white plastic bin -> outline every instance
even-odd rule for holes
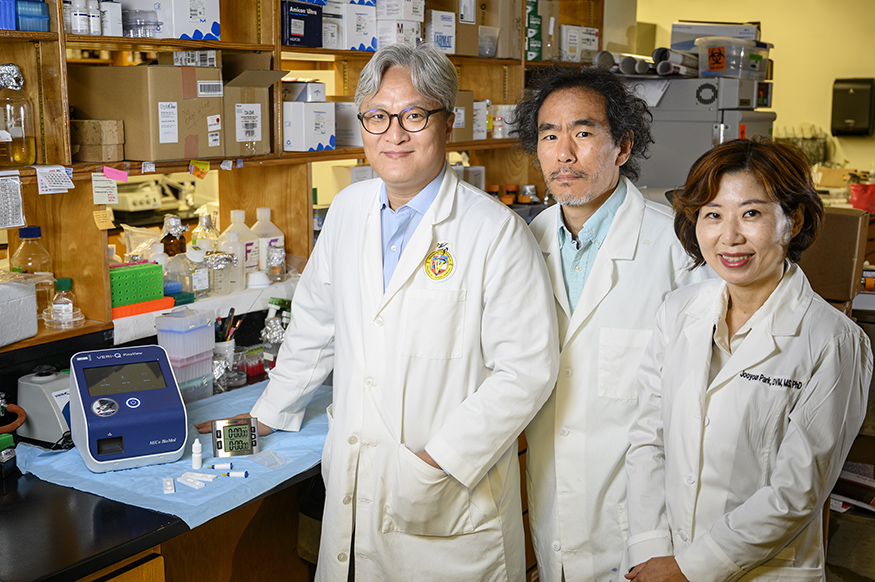
[[[699,38],[695,41],[699,54],[699,77],[728,77],[761,81],[765,80],[767,71],[769,53],[774,44],[751,40],[712,36]]]

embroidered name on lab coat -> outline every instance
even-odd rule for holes
[[[434,280],[441,280],[450,276],[454,268],[454,259],[449,250],[449,242],[439,242],[435,251],[434,251],[427,256],[424,267],[427,275]]]
[[[738,377],[750,381],[758,381],[771,386],[791,388],[798,390],[802,388],[802,382],[793,380],[788,378],[774,378],[761,374],[751,374],[743,370]]]

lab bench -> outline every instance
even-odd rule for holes
[[[250,457],[233,457],[235,469],[242,465],[250,470],[250,478],[215,481],[202,489],[190,490],[180,485],[172,496],[161,493],[161,476],[177,476],[191,469],[191,444],[178,462],[100,474],[90,474],[75,449],[56,453],[19,443],[19,465],[27,474],[0,481],[0,581],[9,582],[40,580],[62,581],[131,580],[146,581],[235,580],[239,579],[307,581],[310,567],[296,552],[298,527],[298,489],[308,479],[321,479],[319,462],[327,428],[326,408],[331,398],[330,388],[321,388],[311,401],[300,433],[276,433],[265,437],[261,447],[286,456],[284,465],[269,470]],[[263,383],[189,404],[189,442],[195,438],[193,423],[217,416],[217,409],[229,415],[261,394]],[[203,442],[209,442],[209,436],[199,435]],[[140,482],[141,491],[130,484]]]

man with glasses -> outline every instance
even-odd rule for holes
[[[523,581],[525,574],[517,437],[548,396],[557,373],[557,333],[548,275],[539,250],[525,222],[486,194],[459,180],[446,166],[446,145],[452,128],[458,81],[454,66],[441,51],[427,44],[414,48],[399,44],[381,48],[363,69],[356,93],[365,154],[379,179],[356,183],[339,193],[331,205],[320,236],[294,295],[291,320],[268,386],[251,412],[267,429],[298,430],[309,398],[333,368],[334,401],[329,410],[329,431],[321,462],[327,492],[316,579],[330,581],[358,578],[369,581]]]

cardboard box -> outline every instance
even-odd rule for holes
[[[222,67],[221,51],[215,50],[192,50],[186,51],[162,52],[158,53],[158,64],[164,65],[181,66]]]
[[[357,117],[358,111],[354,101],[354,96],[331,96],[327,99],[335,104],[335,144],[337,148],[342,148],[363,147],[361,129],[361,125]]]
[[[344,50],[376,51],[376,9],[372,6],[365,6],[340,2],[336,0],[329,0],[323,11],[323,48],[332,48]],[[329,29],[326,40],[326,26]],[[333,39],[336,34],[336,43]]]
[[[158,20],[162,23],[156,31],[155,38],[173,38],[203,40],[220,40],[220,15],[219,0],[121,0],[123,10],[154,10],[157,14]]]
[[[555,61],[559,60],[560,33],[559,22],[559,2],[556,0],[538,0],[538,14],[541,18],[542,23],[541,36],[542,45],[541,49],[542,59],[548,61]]]
[[[425,42],[433,43],[447,54],[456,54],[456,22],[454,13],[449,11],[427,10],[425,22]]]
[[[376,16],[378,20],[400,20],[413,21],[423,23],[425,16],[425,0],[380,0],[376,4]]]
[[[846,186],[851,174],[857,173],[857,170],[848,168],[832,168],[818,167],[814,173],[815,183],[818,187],[829,188],[842,188]]]
[[[319,102],[326,102],[326,91],[325,84],[320,82],[284,81],[282,84],[282,101]]]
[[[0,346],[4,346],[36,335],[38,330],[37,317],[37,307],[34,283],[13,281],[0,282],[0,320],[4,321],[0,329]]]
[[[318,151],[335,149],[335,103],[283,102],[283,151]]]
[[[152,161],[194,159],[225,156],[222,134],[223,100],[222,73],[218,69],[202,67],[177,67],[156,65],[128,67],[75,67],[68,71],[69,102],[85,117],[96,119],[123,119],[126,137],[124,149],[126,160]]]
[[[671,38],[671,49],[692,52],[697,52],[695,41],[698,37],[717,36],[751,40],[760,40],[760,27],[758,22],[735,23],[725,22],[695,21],[687,21],[679,20],[672,25]]]
[[[869,223],[869,215],[864,211],[856,209],[826,207],[821,231],[812,246],[803,253],[799,264],[809,280],[814,291],[830,302],[844,302],[852,300],[857,294],[862,276],[862,268]]]
[[[269,96],[269,88],[285,76],[285,71],[271,70],[271,54],[240,53],[226,55],[223,68],[224,88],[224,121],[223,125],[225,156],[262,155],[270,153],[271,149],[270,130],[270,118],[271,102]]]
[[[124,144],[97,144],[85,145],[71,144],[72,150],[72,161],[77,162],[112,162],[124,160]]]
[[[465,90],[459,90],[457,95],[456,102],[454,109],[455,117],[452,131],[450,137],[450,142],[473,141],[473,126],[474,102],[473,91]]]
[[[323,7],[320,5],[282,0],[280,16],[281,22],[281,43],[286,46],[298,46],[319,48],[323,46]]]
[[[70,127],[71,143],[82,145],[124,144],[124,124],[122,120],[70,120]]]
[[[403,43],[415,47],[418,41],[422,36],[422,23],[411,20],[382,20],[378,18],[377,23],[377,45],[378,49],[386,45],[396,43]]]
[[[495,58],[520,58],[522,46],[521,42],[522,22],[522,0],[481,0],[474,2],[463,0],[437,0],[428,3],[439,11],[453,12],[455,19],[455,43],[454,54],[470,56],[479,56],[480,25],[500,28]]]

